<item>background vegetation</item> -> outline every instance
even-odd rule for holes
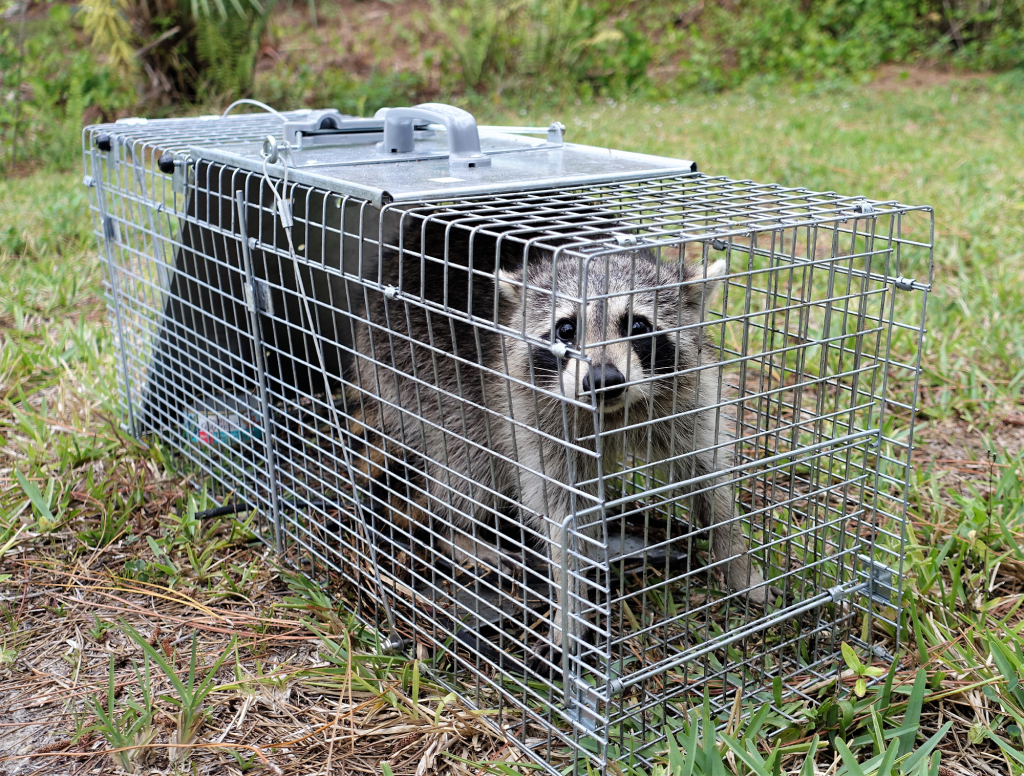
[[[371,2],[268,4],[246,0],[98,0],[76,7],[62,3],[7,5],[0,23],[0,130],[8,173],[0,182],[0,767],[12,774],[82,772],[114,764],[136,773],[336,773],[339,761],[352,773],[530,774],[498,736],[420,673],[417,660],[374,657],[374,635],[354,624],[324,592],[281,569],[251,534],[245,518],[195,519],[212,501],[173,473],[159,450],[143,448],[120,433],[112,343],[86,196],[76,171],[82,123],[138,114],[209,112],[244,94],[284,107],[332,105],[356,112],[433,97],[453,98],[494,123],[565,121],[575,141],[692,158],[714,173],[935,205],[938,246],[921,391],[902,653],[897,664],[851,662],[780,738],[763,737],[784,722],[761,714],[715,738],[686,728],[661,752],[659,776],[722,775],[1024,774],[1024,108],[1024,19],[1020,2],[865,0],[859,2],[633,3],[605,2]],[[857,680],[873,674],[880,680],[858,698]]]
[[[1024,64],[1024,5],[1018,0],[541,0],[344,0],[278,5],[276,0],[87,0],[80,5],[32,0],[4,0],[0,36],[0,140],[10,160],[18,136],[20,158],[67,166],[77,151],[77,129],[85,122],[136,114],[154,116],[251,96],[277,104],[317,104],[358,112],[441,96],[475,104],[513,102],[522,107],[627,95],[658,99],[749,85],[764,88],[785,80],[819,90],[838,80],[861,79],[881,63],[927,63],[960,70],[1011,70]]]

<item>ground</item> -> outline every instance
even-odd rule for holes
[[[475,714],[420,677],[415,660],[373,657],[374,636],[351,622],[320,590],[276,565],[273,554],[252,539],[242,516],[194,520],[210,502],[172,469],[162,451],[143,447],[123,436],[102,281],[79,171],[28,170],[0,181],[0,338],[0,774],[113,773],[115,733],[141,717],[124,703],[148,685],[158,711],[125,742],[153,744],[136,755],[136,772],[416,774],[481,773],[481,762],[510,761],[514,752]],[[821,733],[815,772],[835,774],[840,758],[836,737],[850,741],[863,761],[872,757],[872,735],[913,723],[915,668],[923,667],[918,744],[951,721],[939,745],[943,774],[1020,773],[1024,703],[1019,607],[1024,600],[1022,461],[1024,434],[1024,95],[1019,79],[924,74],[894,68],[881,73],[874,85],[835,87],[824,93],[778,87],[655,103],[611,100],[526,113],[494,107],[486,121],[537,125],[561,119],[570,140],[695,159],[706,172],[935,206],[936,249],[920,390],[914,482],[908,499],[912,524],[903,649],[892,702],[881,686],[859,701],[843,689],[841,713],[810,714],[807,729],[790,735],[781,772],[799,773],[812,734]],[[185,707],[199,715],[189,754],[169,746]],[[176,686],[168,674],[186,677],[194,660],[200,685],[214,667],[208,695]],[[102,723],[109,700],[123,723]],[[725,762],[739,773],[743,767],[729,750]]]

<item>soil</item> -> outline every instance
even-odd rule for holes
[[[946,66],[930,63],[908,64],[889,63],[878,67],[873,73],[869,88],[880,91],[893,91],[920,90],[977,80],[985,77],[991,73],[970,73],[954,70]]]
[[[1004,413],[985,425],[976,425],[963,420],[952,419],[919,425],[915,433],[914,465],[920,470],[934,468],[942,473],[942,484],[964,491],[968,486],[984,486],[992,476],[998,478],[1005,465],[990,461],[990,451],[1000,458],[1018,459],[1024,449],[1024,409]]]

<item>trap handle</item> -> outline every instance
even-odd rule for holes
[[[443,125],[447,131],[450,165],[465,168],[489,167],[492,159],[481,152],[477,124],[475,118],[471,113],[451,105],[436,103],[425,103],[413,107],[388,109],[384,115],[384,134],[381,149],[387,155],[414,152],[414,122],[425,120]]]

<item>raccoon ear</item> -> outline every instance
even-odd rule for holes
[[[693,281],[682,287],[683,296],[688,304],[695,307],[707,306],[715,299],[723,283],[723,279],[727,274],[727,262],[724,258],[707,265],[706,269],[699,265],[691,270],[692,274],[683,269],[684,280]]]
[[[523,284],[522,276],[517,273],[499,269],[497,276],[498,278],[498,290],[500,294],[506,301],[513,302],[517,302],[521,300]]]

